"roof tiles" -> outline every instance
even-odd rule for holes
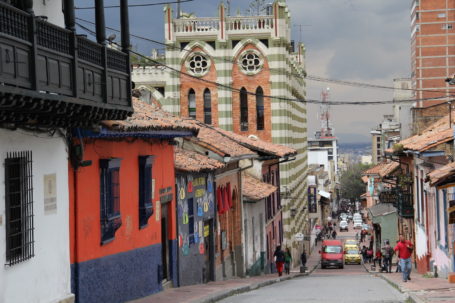
[[[223,163],[211,158],[193,151],[186,150],[176,147],[174,153],[175,151],[175,165],[176,169],[189,172],[193,172],[212,171],[221,168],[225,166]]]
[[[393,172],[400,166],[398,162],[382,162],[384,163],[380,163],[373,167],[363,172],[364,175],[379,175],[380,177],[384,177],[388,175]]]
[[[273,185],[265,183],[247,174],[242,174],[242,193],[247,200],[254,201],[258,201],[266,198],[277,190],[277,187]]]
[[[455,176],[455,162],[453,162],[446,165],[439,169],[435,170],[430,173],[429,173],[427,177],[430,182],[430,185],[436,185],[441,183]]]

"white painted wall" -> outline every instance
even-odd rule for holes
[[[32,151],[33,184],[35,257],[13,266],[3,266],[6,262],[5,202],[4,170],[1,164],[0,179],[0,261],[2,265],[0,269],[0,302],[10,303],[28,303],[55,302],[70,297],[69,218],[68,165],[66,147],[62,137],[50,137],[45,134],[32,133],[21,130],[15,131],[0,129],[0,163],[3,164],[7,152],[16,151]],[[57,207],[56,213],[44,214],[44,183],[43,176],[56,173]]]
[[[254,203],[247,203],[243,202],[244,218],[245,243],[244,247],[245,251],[245,268],[248,270],[256,261],[260,260],[260,253],[266,251],[266,239],[264,218],[265,216],[265,200],[261,200]],[[262,220],[262,226],[260,225]]]
[[[327,149],[319,149],[317,150],[308,150],[308,165],[314,164],[323,165],[324,165],[324,170],[328,172],[329,170],[328,151]]]
[[[61,27],[65,27],[64,16],[62,10],[62,0],[42,0],[38,1],[33,1],[33,9],[36,16],[48,16],[48,21]],[[87,0],[88,4],[93,4],[93,1],[88,1]]]

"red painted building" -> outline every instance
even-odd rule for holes
[[[197,134],[197,128],[158,109],[134,99],[134,114],[125,121],[103,121],[100,132],[84,130],[76,131],[71,146],[71,163],[69,167],[70,205],[70,224],[72,288],[78,302],[122,302],[145,296],[160,291],[165,284],[176,284],[177,274],[176,205],[175,196],[174,152],[173,139]]]

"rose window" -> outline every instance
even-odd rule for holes
[[[248,50],[241,55],[239,60],[239,64],[241,67],[242,71],[249,75],[258,73],[262,68],[263,64],[263,60],[260,55],[260,53],[254,50]]]
[[[198,76],[204,76],[208,71],[210,66],[210,62],[203,54],[199,53],[196,53],[191,56],[187,62],[187,67],[188,69],[193,75]]]

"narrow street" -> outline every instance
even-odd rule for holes
[[[382,279],[369,274],[365,269],[363,265],[345,265],[344,269],[334,269],[336,268],[322,269],[319,266],[311,275],[279,283],[250,292],[228,298],[219,302],[228,303],[237,303],[246,302],[250,303],[285,302],[405,302],[406,296],[401,293]],[[339,233],[337,238],[342,240],[355,237],[355,233],[352,228],[351,222],[349,232],[345,232]]]

